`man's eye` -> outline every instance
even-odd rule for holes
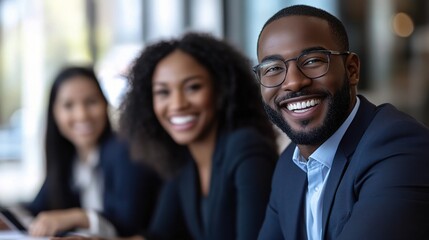
[[[279,64],[277,64],[273,65],[267,66],[262,69],[262,75],[265,76],[272,76],[280,73],[284,71],[285,71],[285,67]]]
[[[322,64],[326,62],[326,61],[323,60],[325,59],[317,58],[309,58],[311,59],[307,59],[301,63],[303,64],[301,65],[309,65]]]
[[[319,53],[310,53],[310,54],[302,56],[299,60],[299,66],[303,67],[304,68],[310,68],[319,67],[324,65],[328,63],[328,58],[325,54]]]

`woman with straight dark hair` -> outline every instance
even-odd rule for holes
[[[111,237],[132,235],[146,228],[155,203],[160,182],[158,175],[142,164],[131,161],[127,143],[117,138],[112,130],[108,115],[108,104],[92,68],[78,67],[66,67],[57,75],[53,83],[50,94],[47,115],[47,124],[45,140],[46,166],[46,178],[41,189],[34,200],[25,207],[36,216],[29,227],[29,234],[33,236],[53,236],[69,230],[84,229],[91,236]]]

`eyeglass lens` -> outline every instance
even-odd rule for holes
[[[329,66],[329,53],[320,51],[318,52],[311,52],[302,54],[296,58],[290,59],[284,61],[280,59],[274,59],[262,62],[256,70],[261,84],[267,87],[272,87],[280,85],[284,81],[289,67],[290,61],[296,61],[296,64],[299,69],[306,77],[311,78],[316,78],[320,77],[325,74],[328,70]]]

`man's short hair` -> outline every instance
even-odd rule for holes
[[[344,51],[349,51],[349,45],[348,36],[345,28],[342,22],[336,17],[324,10],[310,6],[304,5],[292,5],[294,6],[287,7],[280,10],[267,20],[259,34],[258,39],[258,47],[259,45],[259,39],[263,30],[264,30],[267,25],[281,18],[289,16],[310,16],[322,19],[327,21],[333,33],[338,40],[341,49],[337,50]]]

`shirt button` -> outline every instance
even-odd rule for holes
[[[315,187],[315,192],[318,192],[319,191],[319,187]]]

